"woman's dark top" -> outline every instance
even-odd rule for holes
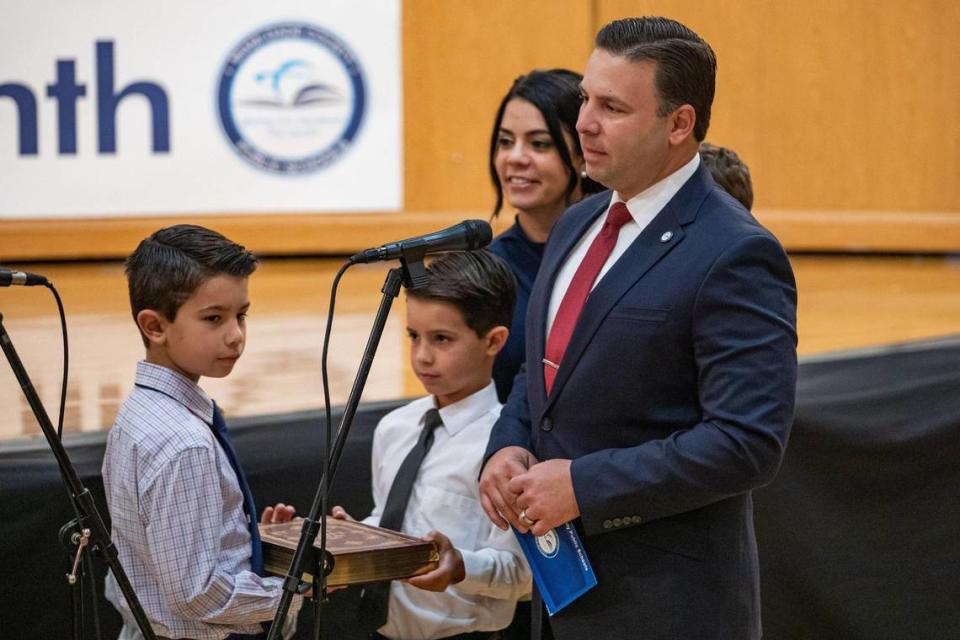
[[[506,345],[496,358],[492,375],[500,401],[505,402],[510,392],[514,379],[525,359],[525,317],[532,287],[543,256],[544,244],[534,242],[524,232],[516,221],[514,225],[493,240],[487,249],[501,258],[508,264],[515,276],[518,284],[517,290],[516,303]]]

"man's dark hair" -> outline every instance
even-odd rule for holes
[[[516,279],[507,264],[499,257],[485,250],[452,252],[443,254],[431,262],[427,268],[430,277],[427,285],[407,290],[407,296],[414,299],[437,301],[452,304],[461,311],[466,325],[482,338],[496,326],[510,327],[516,298]]]
[[[495,218],[503,207],[503,190],[497,172],[495,163],[500,137],[500,129],[507,104],[514,99],[521,99],[533,105],[543,117],[552,142],[568,174],[568,182],[565,194],[567,205],[579,182],[583,196],[603,191],[604,187],[587,177],[582,177],[574,166],[564,133],[570,136],[573,148],[577,155],[583,155],[576,127],[581,101],[580,90],[581,74],[566,69],[558,68],[549,70],[536,70],[518,77],[501,101],[497,111],[491,136],[488,163],[491,179],[497,196],[493,212]]]
[[[655,84],[658,96],[658,115],[665,116],[685,104],[691,104],[696,114],[694,137],[699,142],[705,138],[709,125],[716,80],[716,57],[710,46],[692,30],[676,21],[661,17],[642,17],[616,20],[603,27],[595,38],[595,47],[635,62],[650,61],[656,64]]]
[[[754,196],[749,168],[739,157],[735,152],[727,148],[718,146],[703,141],[700,146],[701,161],[710,172],[715,182],[742,204],[749,211],[752,207]]]
[[[197,225],[181,224],[158,230],[142,241],[126,260],[125,265],[132,314],[135,321],[139,312],[145,309],[155,310],[171,321],[175,321],[178,310],[203,282],[217,275],[247,277],[256,269],[259,259],[242,246],[229,240],[218,232]],[[145,346],[148,341],[143,337]]]

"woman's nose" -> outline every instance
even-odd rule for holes
[[[516,142],[508,152],[508,161],[515,164],[526,163],[529,159],[528,147],[521,142]]]

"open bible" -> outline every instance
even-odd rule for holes
[[[439,558],[435,544],[398,532],[351,521],[327,518],[327,584],[332,587],[405,578],[426,573],[436,568]],[[273,575],[286,576],[299,541],[303,521],[299,518],[290,522],[277,524],[263,524],[259,526],[262,544],[265,570]],[[303,581],[312,581],[311,569],[319,558],[315,555],[308,559]],[[313,554],[319,554],[319,535],[313,549]]]

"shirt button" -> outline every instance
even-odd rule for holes
[[[612,528],[613,524],[611,520],[607,519],[609,520],[604,520],[602,524],[603,528],[608,529]]]
[[[548,417],[544,417],[541,423],[540,427],[542,431],[548,432],[552,430],[553,428],[552,420]]]

